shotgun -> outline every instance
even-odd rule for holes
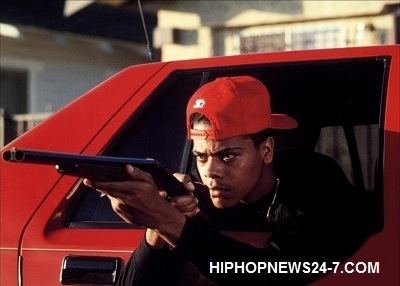
[[[126,172],[125,167],[127,164],[131,165],[151,174],[157,187],[161,190],[165,190],[170,197],[186,195],[187,191],[182,183],[169,171],[157,161],[153,159],[129,158],[122,157],[94,156],[57,152],[50,152],[41,150],[21,149],[13,148],[3,153],[3,159],[8,162],[37,164],[48,165],[55,165],[56,170],[63,175],[67,175],[76,177],[87,178],[94,181],[120,181],[129,180],[129,176]]]

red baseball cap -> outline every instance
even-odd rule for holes
[[[200,139],[221,140],[236,136],[253,134],[268,128],[275,129],[292,129],[297,127],[297,121],[286,114],[271,114],[270,99],[269,92],[262,82],[250,76],[239,76],[235,77],[222,77],[204,85],[195,92],[190,99],[187,105],[186,115],[188,138],[193,139]],[[210,129],[205,130],[196,130],[191,128],[191,118],[194,113],[200,113],[209,119],[211,123]]]

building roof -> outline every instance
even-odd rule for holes
[[[64,16],[64,6],[66,1],[55,0],[37,1],[13,1],[8,0],[0,2],[0,22],[17,25],[24,25],[59,31],[63,31],[80,34],[130,41],[137,43],[145,43],[146,40],[139,9],[132,9],[133,3],[129,5],[109,5],[99,2],[94,2],[73,14],[68,17]],[[152,43],[152,30],[157,26],[157,15],[152,12],[144,12],[145,20],[150,40]]]

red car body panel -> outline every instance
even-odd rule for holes
[[[157,63],[128,68],[85,94],[16,140],[12,144],[19,147],[26,147],[51,150],[62,150],[72,152],[81,153],[96,135],[137,91],[165,64]],[[67,189],[63,188],[63,180],[59,181],[61,176],[55,172],[53,167],[41,166],[37,168],[30,165],[19,166],[5,165],[2,161],[1,166],[1,233],[1,285],[17,285],[17,268],[18,254],[23,241],[22,236],[25,227],[30,227],[29,223],[37,210],[47,199],[52,190],[64,189],[63,198],[75,181],[70,179]],[[44,228],[36,228],[33,232],[42,236]],[[55,201],[59,203],[65,200],[59,198]],[[52,281],[42,285],[50,285],[56,281]],[[42,245],[35,245],[39,249]]]
[[[277,53],[222,57],[143,65],[126,69],[85,94],[4,148],[13,147],[62,151],[87,154],[99,154],[110,141],[119,129],[167,76],[178,70],[189,70],[203,68],[269,63],[282,63],[353,58],[391,56],[391,62],[385,107],[383,184],[384,188],[384,227],[383,231],[370,237],[350,261],[380,261],[380,274],[354,275],[343,274],[329,275],[317,281],[314,285],[400,285],[398,270],[400,266],[399,248],[400,234],[400,183],[399,179],[400,157],[400,46],[379,46],[372,47],[284,52]],[[64,227],[62,219],[73,195],[77,179],[57,174],[52,166],[39,166],[19,164],[8,164],[1,162],[1,237],[1,262],[0,285],[16,285],[18,278],[18,257],[22,256],[21,269],[23,285],[60,285],[59,279],[61,263],[65,255],[77,255],[116,256],[127,259],[132,251],[139,243],[143,235],[143,229],[71,229]],[[46,271],[37,271],[38,266]]]

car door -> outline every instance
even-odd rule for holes
[[[131,252],[139,243],[143,235],[143,228],[128,225],[113,213],[107,197],[100,198],[96,192],[85,187],[76,178],[63,176],[56,182],[35,213],[26,228],[21,242],[21,257],[23,257],[22,277],[23,285],[91,284],[96,285],[113,285],[124,260],[128,259]],[[185,146],[184,116],[185,94],[189,96],[200,84],[202,73],[196,73],[195,75],[181,76],[172,76],[168,78],[153,76],[150,81],[131,97],[124,104],[97,133],[93,139],[88,142],[84,152],[110,154],[114,156],[145,157],[156,158],[169,169],[175,171],[180,170],[182,156]],[[114,99],[111,95],[106,99],[111,105]],[[85,125],[84,120],[78,124]],[[77,125],[70,128],[79,128]],[[136,79],[132,77],[127,80]]]

